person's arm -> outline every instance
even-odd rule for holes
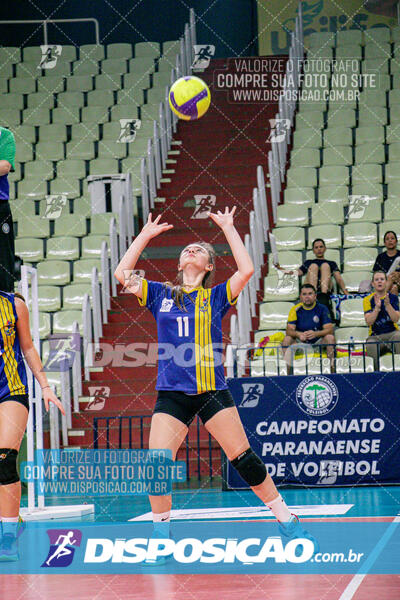
[[[349,292],[348,291],[346,288],[345,284],[340,272],[341,271],[335,270],[333,273],[333,275],[336,281],[343,293],[343,294],[348,295]]]
[[[32,341],[31,333],[29,323],[29,311],[24,301],[19,298],[15,298],[15,305],[18,318],[16,322],[16,328],[20,346],[28,365],[39,384],[42,390],[42,395],[45,405],[46,411],[49,411],[49,402],[53,402],[65,416],[65,412],[63,406],[50,387],[38,353]]]
[[[134,268],[141,254],[148,244],[151,239],[172,228],[174,226],[167,223],[159,223],[161,214],[152,222],[152,215],[150,212],[147,222],[138,235],[133,241],[118,265],[114,273],[116,278],[125,288],[142,300],[142,280],[139,278],[131,278],[129,274]]]
[[[12,132],[6,129],[2,128],[0,138],[0,175],[7,175],[14,166],[16,150],[15,140],[14,136]]]
[[[381,299],[375,296],[375,306],[373,310],[371,306],[371,302],[369,297],[364,298],[363,304],[364,310],[364,317],[367,325],[372,326],[375,322],[379,314],[381,306]]]
[[[322,330],[313,331],[307,332],[305,333],[309,333],[309,339],[316,338],[321,338],[329,334],[333,334],[334,330],[333,325],[331,322],[326,322],[328,323],[323,324]]]
[[[287,323],[286,334],[287,335],[295,339],[298,339],[303,342],[306,341],[305,333],[303,332],[297,331],[296,326],[295,324],[291,323]]]
[[[384,299],[384,304],[387,312],[389,316],[393,323],[397,323],[399,321],[400,317],[400,311],[397,309],[391,304],[389,295],[387,294]],[[397,301],[397,305],[398,307],[398,299]]]
[[[288,270],[282,267],[281,267],[279,263],[273,263],[273,266],[277,269],[284,272],[285,273],[287,273],[291,275],[297,274],[298,277],[300,277],[304,275],[305,274],[302,270],[302,267],[297,268],[299,269],[293,270]]]
[[[8,160],[0,160],[0,176],[7,175],[11,170],[12,166]]]
[[[233,224],[233,216],[236,210],[235,205],[230,212],[227,206],[223,214],[220,210],[215,214],[210,212],[209,216],[222,230],[230,247],[237,266],[237,270],[230,278],[230,289],[232,298],[236,298],[244,288],[254,272],[254,267],[251,258],[246,249],[239,234]]]

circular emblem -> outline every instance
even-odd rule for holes
[[[314,315],[313,320],[315,323],[318,323],[320,319],[319,319],[318,315]]]
[[[2,225],[2,229],[3,233],[8,234],[10,231],[10,227],[8,223],[3,223]]]
[[[329,378],[322,376],[309,376],[302,381],[298,386],[296,390],[296,400],[299,407],[303,412],[312,416],[322,416],[330,412],[336,406],[338,399],[338,390],[335,384]]]

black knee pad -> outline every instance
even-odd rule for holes
[[[14,449],[0,448],[0,485],[7,485],[15,483],[20,480],[17,470],[17,461],[18,451]]]
[[[266,465],[262,461],[251,448],[249,448],[231,461],[232,466],[234,466],[240,475],[248,485],[253,486],[261,484],[265,480],[267,473]]]

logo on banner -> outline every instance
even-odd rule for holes
[[[85,410],[90,411],[88,410],[95,411],[102,410],[105,405],[106,399],[108,399],[110,394],[110,388],[107,386],[89,386],[89,395],[90,399],[87,406]]]
[[[243,392],[243,398],[239,406],[241,407],[252,408],[256,407],[258,405],[260,398],[263,393],[264,389],[264,384],[259,383],[253,384],[254,383],[248,384],[242,384]]]
[[[322,460],[320,463],[320,477],[317,483],[321,485],[332,485],[336,483],[337,479],[339,473],[341,468],[342,462],[338,460]]]
[[[214,56],[215,52],[215,45],[207,44],[202,45],[193,45],[195,55],[194,60],[192,66],[193,70],[202,70],[207,68],[210,63],[210,59]]]
[[[69,566],[72,562],[74,557],[76,547],[80,546],[82,538],[82,531],[73,529],[69,530],[53,529],[55,530],[46,530],[50,540],[50,547],[47,557],[41,566],[42,567],[52,567],[57,568]]]
[[[39,64],[37,68],[40,69],[51,69],[55,67],[57,63],[58,58],[62,52],[62,45],[41,45],[40,48],[41,48],[42,56]]]
[[[331,380],[326,377],[320,376],[309,376],[302,381],[297,387],[296,392],[296,400],[299,407],[303,412],[312,416],[322,416],[330,412],[336,406],[338,398],[338,390],[336,386]]]
[[[269,119],[271,130],[267,142],[275,143],[279,143],[283,142],[290,128],[291,123],[289,119],[277,118],[279,119]]]

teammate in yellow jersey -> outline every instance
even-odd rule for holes
[[[231,463],[256,494],[272,511],[280,523],[282,534],[289,538],[312,537],[302,529],[297,518],[291,514],[266,470],[265,464],[251,449],[236,407],[225,380],[222,359],[222,341],[221,320],[244,288],[254,272],[252,261],[233,223],[235,208],[208,215],[224,232],[237,266],[236,272],[224,283],[211,288],[212,276],[215,270],[215,255],[211,246],[202,242],[189,244],[180,254],[178,266],[178,284],[153,282],[140,278],[131,278],[130,274],[144,249],[153,238],[174,226],[160,222],[161,215],[153,221],[150,213],[147,223],[131,245],[117,267],[115,275],[119,282],[138,297],[139,303],[151,311],[157,323],[159,348],[157,385],[158,395],[152,419],[149,442],[149,449],[170,449],[173,460],[188,431],[188,426],[198,413],[206,428],[222,447]],[[168,538],[172,495],[154,496],[150,497],[154,524],[154,537]],[[164,561],[163,557],[147,563],[157,565]]]
[[[18,538],[23,530],[23,525],[19,517],[21,494],[21,485],[17,469],[17,458],[21,442],[27,423],[29,407],[27,379],[23,356],[25,358],[34,376],[41,387],[46,409],[47,411],[51,401],[65,414],[62,405],[49,386],[40,358],[32,342],[30,330],[28,308],[20,295],[0,291],[0,497],[1,523],[0,561],[18,560]]]

